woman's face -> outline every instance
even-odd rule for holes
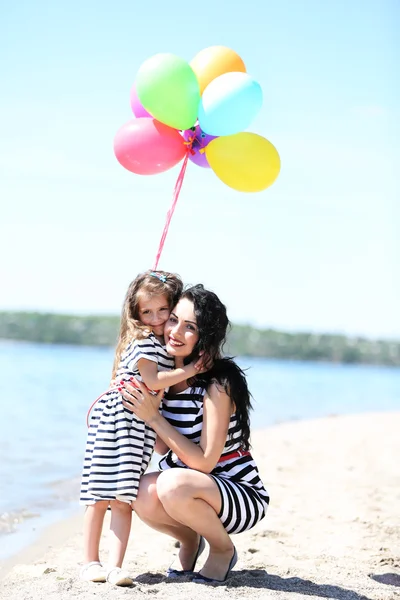
[[[184,358],[190,355],[199,338],[199,333],[194,312],[194,308],[193,303],[186,298],[182,298],[173,309],[165,325],[164,334],[167,352],[174,357],[180,357]]]

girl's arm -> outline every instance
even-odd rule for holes
[[[193,363],[180,368],[166,371],[158,371],[158,363],[141,357],[137,364],[138,369],[143,380],[147,387],[152,390],[160,390],[174,385],[195,376],[199,371],[195,368]]]
[[[161,455],[165,455],[170,449],[164,441],[158,436],[157,435],[155,446],[155,452],[156,452]]]
[[[121,395],[125,398],[124,405],[152,427],[159,437],[178,457],[184,463],[191,468],[206,473],[212,472],[223,451],[229,426],[230,417],[232,412],[232,404],[230,398],[222,388],[216,384],[210,384],[204,397],[203,420],[203,426],[199,445],[189,440],[175,429],[158,411],[157,396],[151,396],[141,382],[139,385],[140,391],[126,383]]]

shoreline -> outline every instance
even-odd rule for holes
[[[80,524],[78,531],[82,530],[82,523],[84,507],[80,506],[78,500],[74,501],[70,500],[64,500],[64,507],[58,510],[53,504],[49,511],[38,514],[33,514],[18,523],[15,530],[1,535],[0,540],[7,541],[11,535],[12,546],[16,546],[17,549],[4,557],[0,556],[0,581],[4,576],[20,559],[31,561],[37,554],[42,546],[53,546],[53,531],[60,527],[63,538],[64,527],[68,530],[69,525],[74,531],[78,521]],[[73,485],[76,498],[79,498],[79,487],[80,477],[74,477],[60,481],[57,480],[56,484],[65,486],[69,484]],[[155,453],[150,463],[152,470],[156,469],[160,456]]]
[[[279,350],[285,347],[274,344],[273,349],[267,353],[262,352],[255,354],[248,350],[236,352],[234,347],[228,354],[233,355],[238,359],[245,359],[317,364],[338,366],[355,367],[400,369],[399,351],[400,345],[400,338],[373,338],[362,336],[324,332],[287,332],[279,330],[259,330],[250,326],[236,324],[236,328],[248,328],[252,331],[262,334],[264,331],[291,337],[295,340],[300,337],[306,336],[314,341],[310,349],[310,354],[300,355],[296,352],[290,353],[284,352],[280,354]],[[34,345],[66,348],[91,349],[108,352],[114,349],[114,343],[108,344],[47,341],[0,337],[0,343]],[[343,356],[338,358],[329,346],[329,353],[323,352],[319,355],[315,355],[315,340],[326,337],[335,340],[346,341],[346,346],[342,348],[342,352],[350,351],[350,358]],[[376,351],[377,344],[383,346],[386,357],[382,360],[377,360],[378,355]],[[365,355],[365,349],[357,351],[360,344],[366,344],[371,346],[369,360]],[[386,359],[387,348],[395,348],[395,358]]]
[[[337,416],[283,423],[252,432],[253,450],[261,475],[272,498],[267,516],[254,529],[233,537],[240,557],[238,563],[225,585],[206,587],[209,599],[225,598],[228,587],[231,598],[280,598],[307,599],[311,596],[339,600],[393,600],[400,597],[400,528],[398,518],[400,494],[400,477],[397,458],[400,454],[400,411]],[[74,600],[82,592],[105,600],[113,593],[119,596],[126,592],[121,588],[112,588],[107,584],[88,584],[78,579],[82,540],[82,512],[77,511],[73,516],[50,526],[35,542],[0,565],[0,577],[5,599]],[[163,576],[176,551],[173,540],[148,528],[135,517],[125,564],[135,577],[135,592],[167,600],[198,598],[206,590],[186,580],[174,585]]]
[[[68,540],[70,537],[75,535],[81,531],[83,519],[83,511],[78,509],[75,514],[57,521],[52,524],[47,526],[37,535],[36,539],[14,554],[0,561],[0,581],[6,577],[13,568],[15,566],[22,563],[28,564],[33,563],[38,560],[48,551],[54,547],[58,547]]]
[[[0,556],[0,581],[8,564],[13,565],[20,555],[29,554],[37,545],[40,549],[41,539],[52,538],[46,533],[56,528],[59,523],[62,529],[64,523],[73,523],[83,509],[77,501],[71,500],[71,493],[68,493],[68,499],[63,499],[64,507],[58,510],[54,504],[49,511],[38,514],[34,514],[16,525],[15,531],[1,535],[0,540],[11,539],[11,546],[16,546],[16,550],[11,550],[10,554],[4,557]],[[259,428],[254,428],[252,432],[252,438],[263,436],[263,432],[268,432],[274,428],[287,424],[293,424],[316,421],[326,419],[351,416],[356,417],[360,415],[374,413],[360,413],[340,414],[332,413],[322,417],[307,418],[295,417],[280,420]],[[72,497],[79,497],[79,490],[80,476],[76,476],[63,480],[58,480],[53,484],[64,488],[72,486],[74,490]],[[155,453],[150,463],[150,471],[158,470],[157,466],[161,456]]]

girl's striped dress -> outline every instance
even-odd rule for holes
[[[87,505],[100,500],[110,500],[117,499],[129,502],[136,499],[140,478],[147,468],[154,450],[156,434],[150,427],[123,406],[120,392],[114,387],[105,393],[95,405],[90,421],[85,453],[80,498],[80,503]],[[174,359],[166,352],[165,348],[152,333],[146,339],[132,341],[123,353],[116,377],[117,381],[128,380],[132,376],[141,379],[137,366],[138,360],[144,358],[158,363],[158,371],[174,369]]]
[[[245,531],[251,528],[265,516],[269,501],[269,497],[260,478],[257,467],[251,455],[237,456],[223,460],[225,456],[242,449],[238,440],[240,436],[236,415],[234,413],[231,417],[225,446],[220,460],[210,475],[215,481],[220,491],[222,504],[219,517],[227,532],[231,534]],[[199,445],[203,422],[203,400],[206,390],[200,387],[188,389],[179,393],[167,393],[163,399],[162,410],[164,417],[182,434],[193,442]],[[187,468],[171,450],[159,463],[160,470],[178,467]]]

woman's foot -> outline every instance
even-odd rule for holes
[[[93,561],[85,564],[81,569],[80,574],[80,578],[85,581],[89,581],[99,583],[104,583],[106,580],[106,570],[99,561]]]
[[[128,572],[124,570],[119,567],[113,567],[108,571],[106,579],[108,583],[118,586],[133,586],[133,579],[129,576]]]
[[[230,572],[237,562],[238,558],[236,548],[233,546],[233,555],[231,551],[220,553],[215,553],[210,554],[201,572],[195,575],[192,581],[196,583],[220,583],[225,582]]]
[[[205,543],[204,539],[201,535],[199,539],[195,548],[195,552],[193,555],[193,548],[186,544],[180,546],[179,556],[180,568],[175,568],[172,566],[168,568],[167,575],[168,578],[171,578],[188,575],[192,574],[196,566],[197,560],[203,551],[205,547]]]

